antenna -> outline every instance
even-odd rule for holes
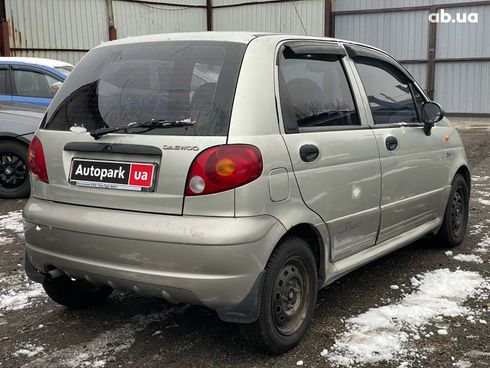
[[[304,24],[302,19],[298,11],[296,6],[295,1],[293,1],[291,2],[294,8],[298,18],[304,31],[305,36],[307,33],[307,31]]]

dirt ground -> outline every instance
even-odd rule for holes
[[[412,277],[430,271],[440,269],[477,271],[483,278],[490,279],[490,252],[479,253],[483,263],[457,261],[443,249],[436,247],[431,239],[424,239],[371,263],[344,277],[320,292],[313,322],[307,334],[298,347],[286,354],[276,357],[258,353],[242,339],[237,325],[221,322],[214,312],[202,307],[169,304],[161,300],[145,298],[127,293],[116,292],[102,305],[81,311],[68,310],[48,300],[40,288],[24,279],[22,271],[24,248],[21,232],[14,224],[20,220],[20,212],[25,202],[16,200],[9,201],[3,200],[0,205],[0,367],[208,367],[223,366],[246,367],[294,367],[303,363],[303,367],[329,367],[333,364],[320,353],[325,349],[330,349],[347,328],[346,319],[363,313],[372,308],[395,303],[403,297],[403,292],[390,286],[395,285],[409,285]],[[438,331],[441,322],[449,333],[410,342],[420,357],[366,365],[373,367],[490,367],[490,327],[490,306],[487,292],[476,298],[469,298],[463,305],[476,312],[478,323],[462,316],[445,318],[443,322],[434,321],[427,324],[427,331]],[[471,123],[457,125],[463,138],[474,177],[470,213],[470,230],[463,244],[454,253],[473,254],[475,249],[490,233],[490,124]],[[11,297],[18,309],[13,309],[1,301]]]

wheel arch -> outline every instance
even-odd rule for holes
[[[454,175],[453,176],[452,180],[454,180],[454,178],[457,174],[461,174],[465,180],[467,184],[468,188],[468,191],[471,192],[471,174],[468,166],[466,165],[461,165],[456,171]]]
[[[275,249],[281,245],[284,239],[293,236],[298,237],[306,242],[312,251],[317,265],[318,273],[318,283],[320,289],[323,286],[326,279],[326,263],[328,253],[326,243],[323,239],[328,239],[325,234],[320,233],[323,231],[321,225],[314,225],[309,222],[300,222],[288,228],[282,235],[271,250],[268,259]],[[218,316],[223,321],[239,323],[251,323],[257,320],[260,311],[259,306],[262,289],[264,273],[264,269],[258,276],[256,281],[245,299],[236,306],[229,308],[217,309]]]
[[[309,223],[299,223],[288,230],[281,238],[276,245],[274,249],[278,247],[286,237],[295,236],[300,238],[306,242],[312,251],[316,261],[317,265],[318,274],[319,280],[319,285],[322,285],[325,280],[325,262],[326,256],[325,243],[322,236],[315,226]]]
[[[0,133],[0,142],[7,142],[5,141],[19,143],[27,147],[29,146],[29,140],[22,136],[18,136],[10,134]]]

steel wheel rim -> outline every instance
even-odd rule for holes
[[[11,152],[2,152],[0,155],[0,186],[7,189],[11,189],[16,188],[22,185],[27,180],[28,174],[27,166],[23,159],[15,153]]]
[[[299,258],[291,258],[284,263],[277,275],[274,284],[272,298],[272,309],[274,325],[279,332],[284,335],[290,335],[296,332],[303,322],[307,312],[308,307],[307,303],[311,290],[311,281],[305,263]]]
[[[459,236],[464,228],[465,221],[466,217],[466,203],[464,199],[465,197],[462,187],[458,187],[455,191],[452,199],[451,208],[451,229],[454,235]]]

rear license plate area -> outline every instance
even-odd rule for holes
[[[106,189],[125,190],[148,192],[153,192],[155,185],[155,178],[158,165],[155,163],[147,163],[120,161],[98,160],[74,158],[71,165],[69,180],[70,184],[78,186]]]

